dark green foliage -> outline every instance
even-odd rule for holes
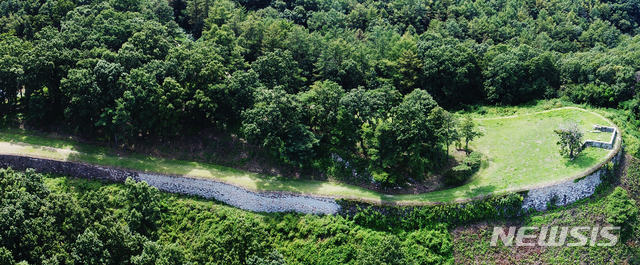
[[[276,250],[274,249],[267,257],[261,258],[257,256],[253,256],[247,260],[246,264],[249,265],[285,265],[287,264],[282,254],[281,254]]]
[[[4,247],[0,248],[0,263],[3,264],[10,265],[14,265],[15,263],[15,261],[13,259],[12,254],[9,250]]]
[[[159,244],[156,242],[149,241],[144,243],[144,248],[141,254],[136,256],[131,257],[131,265],[161,265],[184,264],[186,263],[183,251],[177,244]]]
[[[371,230],[339,215],[320,216],[289,213],[251,213],[205,200],[160,193],[143,182],[135,183],[130,179],[123,184],[106,185],[102,182],[69,179],[64,177],[46,178],[32,172],[22,173],[0,169],[1,194],[0,207],[1,220],[0,263],[15,264],[15,260],[23,260],[32,264],[131,264],[135,265],[214,264],[324,264],[425,264],[448,264],[452,262],[451,235],[441,226],[430,228],[425,227],[392,232]],[[139,234],[141,230],[155,239]]]
[[[469,104],[479,100],[483,96],[481,80],[481,72],[477,56],[473,50],[472,42],[462,43],[454,38],[448,38],[444,39],[439,36],[436,38],[419,42],[418,46],[420,58],[424,61],[424,66],[425,84],[430,92],[441,105],[448,107],[458,106],[461,103]]]
[[[289,50],[284,51],[277,49],[273,52],[268,52],[264,55],[258,58],[252,65],[252,69],[258,74],[261,81],[268,89],[272,89],[276,87],[280,87],[289,93],[294,94],[301,90],[306,80],[298,74],[301,71],[298,67],[298,63],[293,60],[292,54]]]
[[[434,230],[420,229],[410,233],[407,237],[407,239],[404,243],[407,249],[407,253],[411,253],[413,257],[410,261],[413,264],[442,264],[446,262],[444,255],[452,250],[453,246],[451,237],[447,232],[440,230]]]
[[[235,222],[223,221],[213,226],[210,226],[210,230],[205,235],[201,235],[194,247],[195,254],[195,259],[204,262],[221,262],[225,264],[244,264],[247,259],[255,255],[262,257],[266,255],[266,251],[269,246],[268,235],[268,231],[266,227],[255,219],[251,218],[244,220],[248,217],[238,216],[233,216]]]
[[[511,193],[506,195],[492,196],[486,197],[482,199],[463,203],[448,203],[416,207],[412,206],[375,206],[345,199],[337,200],[342,207],[341,214],[353,219],[355,223],[373,229],[381,231],[392,231],[400,229],[413,230],[421,228],[432,228],[437,227],[442,224],[457,225],[465,224],[481,220],[494,220],[519,216],[522,212],[523,195],[515,193]]]
[[[313,149],[318,141],[314,134],[308,130],[306,126],[302,123],[302,107],[299,101],[296,97],[281,90],[276,89],[274,90],[261,90],[256,92],[254,107],[243,112],[243,124],[242,131],[248,141],[265,147],[272,150],[273,154],[284,160],[299,164],[308,163],[309,158],[313,157]]]
[[[434,165],[435,156],[440,153],[430,146],[436,146],[438,139],[429,114],[438,105],[427,92],[423,90],[417,89],[405,96],[403,100],[394,110],[395,115],[384,119],[372,120],[372,124],[364,123],[363,128],[368,148],[367,153],[371,157],[370,170],[375,181],[385,184],[394,184],[404,179],[403,175],[408,175],[420,179],[427,170]]]
[[[444,183],[448,185],[457,186],[464,184],[479,168],[481,164],[482,160],[482,154],[478,152],[473,152],[463,159],[462,163],[446,171],[443,175],[444,179]]]
[[[507,104],[514,104],[526,102],[536,98],[539,98],[550,90],[557,88],[559,84],[559,79],[556,68],[554,55],[550,53],[543,53],[526,45],[524,45],[514,48],[504,45],[498,45],[491,48],[485,55],[485,61],[487,65],[483,72],[485,79],[484,84],[487,97],[491,102]]]
[[[362,247],[357,252],[357,259],[359,264],[396,264],[398,265],[403,264],[401,243],[397,237],[392,235],[381,235],[376,233],[372,233],[364,237],[362,241]]]
[[[616,187],[613,192],[607,197],[608,203],[605,210],[607,218],[607,222],[615,226],[627,226],[635,222],[638,214],[638,211],[635,200],[631,199],[628,194],[627,191],[620,187]]]
[[[163,207],[159,192],[157,188],[151,187],[145,182],[139,182],[137,183],[129,177],[125,183],[125,190],[122,196],[123,201],[121,202],[126,213],[125,219],[128,223],[129,229],[148,237],[154,233],[160,224],[161,218],[161,212]]]
[[[4,187],[1,191],[0,213],[2,213],[0,251],[0,259],[7,260],[2,264],[12,264],[11,260],[23,260],[33,264],[40,264],[45,260],[52,262],[56,261],[66,264],[77,262],[85,264],[119,264],[128,263],[132,256],[140,254],[149,238],[137,232],[140,231],[147,235],[154,235],[161,217],[158,211],[159,195],[157,190],[151,189],[144,183],[127,182],[122,192],[113,194],[103,188],[97,191],[92,191],[86,196],[76,196],[77,194],[51,191],[43,182],[43,177],[32,170],[22,173],[0,168],[0,181]]]
[[[447,113],[430,113],[437,106],[458,110],[473,104],[519,104],[538,99],[560,97],[571,101],[605,107],[629,106],[629,115],[636,113],[635,87],[640,79],[635,72],[640,68],[638,26],[640,15],[637,1],[601,0],[586,4],[579,1],[545,5],[524,0],[431,2],[410,0],[366,1],[277,0],[273,1],[184,0],[89,0],[26,1],[6,0],[0,6],[0,112],[40,128],[50,126],[131,149],[139,141],[180,136],[213,128],[226,134],[244,135],[250,143],[264,147],[275,157],[291,165],[326,172],[332,163],[324,162],[335,154],[364,169],[383,185],[399,185],[409,177],[419,179],[447,164],[449,144],[457,139],[443,130]],[[269,91],[281,91],[286,106],[268,112],[262,106]]]
[[[613,85],[613,86],[602,84],[589,83],[587,84],[571,85],[565,88],[565,90],[560,92],[563,96],[567,97],[572,101],[578,103],[587,103],[595,106],[610,107],[615,108],[621,100],[629,98],[631,92],[629,88],[621,87],[618,85]]]

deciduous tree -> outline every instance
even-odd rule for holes
[[[582,142],[583,133],[581,130],[577,121],[566,121],[565,123],[561,124],[559,129],[553,131],[560,137],[557,143],[560,149],[560,155],[568,155],[572,159],[579,153],[583,143]]]
[[[468,144],[476,138],[484,135],[484,133],[477,128],[477,126],[473,120],[474,119],[470,116],[466,116],[462,121],[460,124],[460,134],[465,141],[465,152],[469,152]]]

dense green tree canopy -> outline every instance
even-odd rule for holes
[[[472,108],[475,104],[516,105],[538,99],[560,98],[602,107],[634,106],[640,63],[639,1],[598,0],[561,3],[517,0],[481,1],[429,1],[279,0],[275,1],[213,0],[162,0],[32,1],[8,0],[0,2],[0,110],[4,119],[21,119],[35,126],[59,125],[67,131],[127,146],[148,137],[172,137],[211,128],[246,138],[249,142],[266,148],[281,161],[325,170],[337,156],[354,162],[362,173],[395,174],[401,180],[440,167],[451,141],[442,132],[444,112],[430,113],[437,105],[449,111]],[[429,103],[410,103],[414,97]]]

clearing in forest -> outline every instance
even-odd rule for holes
[[[612,133],[591,133],[594,124],[613,126],[611,122],[594,113],[579,108],[564,108],[544,112],[513,117],[475,119],[479,126],[484,129],[485,135],[470,143],[471,148],[484,154],[483,162],[480,170],[466,184],[456,188],[423,194],[387,195],[351,185],[341,183],[294,179],[256,174],[210,164],[160,158],[133,154],[123,157],[109,155],[106,148],[85,145],[67,140],[57,140],[8,131],[0,132],[0,154],[11,154],[85,163],[106,166],[112,166],[144,172],[152,172],[171,175],[181,175],[202,178],[210,178],[251,190],[264,191],[279,191],[340,198],[355,198],[375,202],[407,203],[414,204],[468,199],[488,194],[519,190],[548,185],[578,177],[606,160],[607,156],[612,155],[613,150],[590,147],[585,150],[573,161],[560,155],[556,143],[558,139],[554,132],[565,119],[575,119],[579,120],[585,133],[584,139],[608,141]]]
[[[545,186],[571,179],[581,175],[605,160],[615,150],[609,150],[593,147],[586,147],[572,162],[568,157],[559,155],[558,136],[553,132],[567,119],[578,120],[584,133],[583,140],[594,140],[607,142],[611,139],[612,133],[601,132],[597,133],[592,130],[594,125],[614,126],[611,122],[597,114],[579,108],[564,108],[527,115],[497,118],[476,119],[476,123],[484,130],[484,136],[476,139],[472,144],[472,150],[481,152],[484,156],[481,168],[470,180],[467,184],[456,188],[416,196],[431,201],[446,201],[469,198],[495,192],[513,191]],[[414,200],[418,199],[408,196],[400,199]]]

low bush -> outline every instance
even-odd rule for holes
[[[615,226],[627,226],[636,221],[638,213],[638,211],[635,200],[631,199],[626,190],[620,187],[616,187],[613,193],[609,195],[607,199],[608,201],[606,206],[605,211],[607,218],[607,222]]]
[[[458,186],[463,184],[479,169],[482,159],[482,154],[479,152],[472,152],[469,156],[465,157],[460,165],[454,167],[450,169],[445,171],[443,175],[445,184],[451,186]]]
[[[627,188],[629,191],[630,195],[634,196],[635,197],[639,197],[640,195],[640,161],[634,159],[629,163],[629,167],[627,169],[627,174],[625,179],[624,180],[624,184]]]
[[[102,182],[60,177],[48,178],[29,170],[25,173],[0,168],[0,240],[0,264],[103,264],[107,265],[126,264],[136,265],[159,264],[385,264],[447,264],[453,263],[452,238],[444,227],[394,233],[367,229],[344,217],[332,215],[321,216],[290,213],[253,213],[222,205],[214,201],[160,192],[143,182],[128,181],[123,184],[109,184]]]
[[[421,206],[398,206],[376,205],[345,199],[341,199],[337,201],[341,206],[341,215],[352,219],[355,223],[365,227],[381,231],[408,230],[414,230],[422,228],[436,228],[443,224],[448,225],[460,225],[481,220],[494,220],[518,216],[522,213],[523,196],[518,193],[510,193],[510,194],[486,197],[482,199],[463,203],[451,203]]]
[[[607,191],[608,189],[612,187],[613,183],[615,183],[616,172],[619,166],[619,163],[610,162],[605,164],[599,169],[601,170],[605,170],[605,173],[600,177],[601,179],[601,184],[596,187],[596,189],[595,193],[598,194],[602,194],[602,193]]]
[[[628,194],[627,191],[620,187],[616,187],[614,191],[607,198],[607,203],[605,207],[605,214],[609,223],[615,226],[622,227],[620,232],[623,242],[633,235],[636,227],[638,212],[636,201],[631,198]]]

